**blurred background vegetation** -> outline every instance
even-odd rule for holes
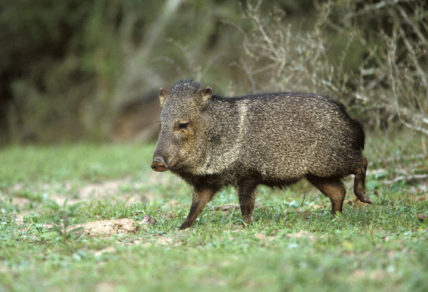
[[[403,130],[421,138],[420,149],[426,153],[425,139],[428,135],[428,82],[427,73],[428,5],[426,1],[348,1],[344,0],[328,1],[267,0],[261,1],[191,0],[89,0],[85,1],[71,0],[56,1],[52,0],[0,0],[0,145],[23,143],[50,143],[80,141],[109,141],[148,140],[156,135],[158,114],[157,93],[160,87],[167,88],[180,79],[193,78],[211,86],[221,95],[238,95],[263,91],[308,91],[331,96],[344,102],[355,117],[362,121],[368,131],[387,133]]]

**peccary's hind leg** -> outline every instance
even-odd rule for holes
[[[238,192],[240,207],[244,223],[249,225],[252,224],[252,217],[255,204],[256,190],[256,185],[255,185],[251,183],[241,183],[238,187]]]
[[[331,199],[332,205],[332,215],[339,211],[342,212],[343,203],[345,196],[346,191],[340,179],[330,178],[326,178],[314,177],[313,176],[306,178],[315,186],[325,195]]]
[[[369,203],[369,204],[373,203],[371,201],[366,194],[365,191],[366,172],[368,163],[367,159],[363,157],[362,160],[361,166],[354,170],[354,176],[355,174],[354,183],[354,192],[357,198],[362,202]]]
[[[202,211],[206,205],[212,198],[217,190],[208,186],[198,186],[200,187],[195,187],[192,199],[192,204],[189,213],[187,217],[179,229],[185,229],[191,227],[196,219]]]

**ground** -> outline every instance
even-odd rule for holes
[[[333,217],[330,213],[330,201],[304,181],[284,191],[259,187],[253,226],[243,227],[235,192],[229,188],[221,191],[207,207],[192,229],[181,231],[177,230],[187,214],[191,200],[191,188],[170,173],[154,173],[150,168],[153,145],[80,145],[8,147],[0,151],[0,291],[106,291],[121,290],[174,291],[206,291],[222,289],[233,291],[386,291],[428,291],[428,192],[425,180],[409,181],[393,179],[401,175],[398,169],[382,168],[375,151],[367,153],[370,162],[367,186],[373,205],[357,203],[353,194],[348,191],[343,213]],[[426,156],[417,156],[402,151],[399,158],[410,157],[403,164],[411,165],[425,173],[428,165]],[[347,188],[350,192],[351,180],[347,180]]]

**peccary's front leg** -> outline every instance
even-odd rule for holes
[[[256,190],[257,185],[255,185],[251,183],[241,183],[238,187],[238,192],[240,207],[244,223],[250,225],[248,224],[252,224],[252,217],[255,204]]]
[[[212,198],[214,195],[216,191],[217,190],[213,188],[208,186],[197,186],[199,187],[195,187],[192,199],[192,204],[189,213],[187,217],[179,229],[181,230],[184,229],[191,227],[196,219],[202,211],[206,205]]]

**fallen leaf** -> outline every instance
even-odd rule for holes
[[[230,204],[225,204],[220,206],[216,206],[215,205],[214,210],[228,211],[235,210],[240,210],[240,205],[238,204],[232,203],[228,203]],[[257,204],[256,203],[255,208],[259,208],[260,206],[261,205]]]
[[[100,256],[106,253],[112,253],[116,251],[117,250],[113,247],[111,246],[97,251],[93,254],[96,256]]]
[[[301,231],[294,233],[288,233],[286,236],[289,238],[308,238],[312,240],[316,239],[316,236],[309,232],[304,230],[301,230]]]
[[[423,201],[428,200],[428,194],[424,194],[424,195],[417,196],[415,199],[415,201]]]
[[[161,245],[170,245],[172,243],[172,239],[168,237],[162,237],[164,236],[160,237],[159,237],[157,241],[158,244]]]
[[[257,233],[256,232],[255,237],[263,241],[265,241],[265,242],[274,240],[276,238],[273,236],[267,236],[263,233]]]
[[[237,204],[232,203],[223,205],[219,206],[217,206],[213,209],[218,210],[225,211],[238,210],[240,208],[238,204]]]
[[[428,216],[424,214],[417,214],[417,217],[422,223]]]
[[[174,207],[178,206],[179,204],[177,200],[170,200],[168,203],[169,206]]]

